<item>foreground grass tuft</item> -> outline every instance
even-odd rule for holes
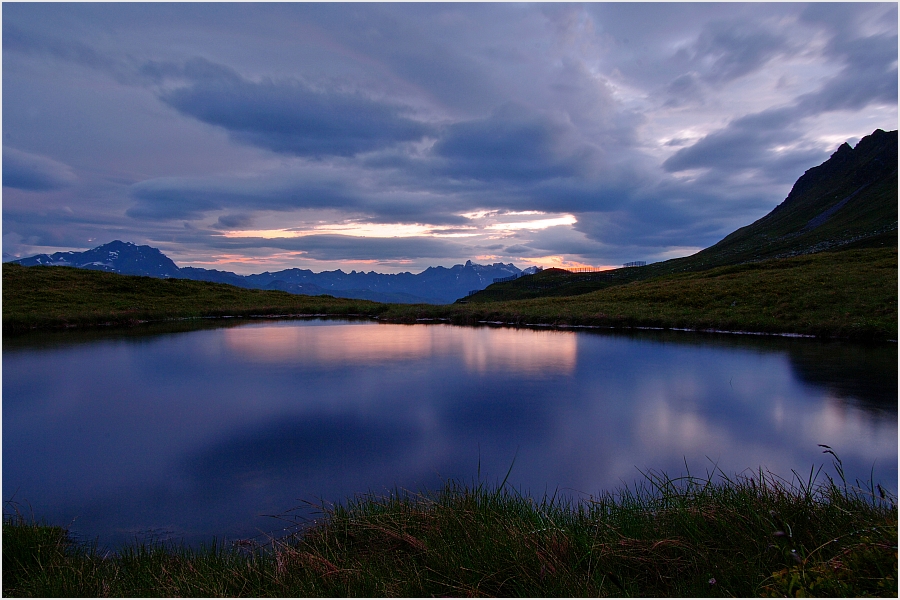
[[[191,550],[175,546],[134,546],[112,555],[70,542],[63,529],[30,523],[18,515],[8,517],[3,524],[3,594],[9,596],[676,596],[897,596],[897,511],[895,498],[876,486],[863,489],[812,474],[789,482],[763,471],[730,479],[723,474],[672,479],[652,472],[637,486],[575,502],[554,497],[537,500],[510,489],[450,482],[437,492],[423,494],[395,493],[385,497],[365,496],[323,511],[322,518],[293,535],[247,548],[247,543]]]

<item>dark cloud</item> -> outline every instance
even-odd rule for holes
[[[5,52],[16,52],[28,54],[49,54],[57,59],[86,66],[92,68],[113,71],[119,69],[116,61],[98,51],[91,46],[79,41],[61,39],[57,37],[23,30],[15,25],[5,22],[3,26],[3,34],[2,47]]]
[[[843,59],[845,66],[838,75],[830,79],[817,91],[800,96],[796,105],[796,118],[814,116],[824,112],[842,110],[857,110],[873,104],[882,103],[896,105],[898,100],[898,77],[897,62],[898,36],[884,34],[849,40],[834,40],[830,46],[830,53],[837,59]]]
[[[691,64],[702,70],[702,76],[705,80],[716,83],[725,83],[759,70],[771,60],[786,51],[789,47],[788,39],[779,32],[775,32],[758,24],[742,20],[729,22],[712,22],[702,31],[691,50]]]
[[[498,248],[496,249],[503,249],[504,252],[509,255],[520,255],[527,254],[533,252],[533,248],[525,245],[519,244],[514,245],[503,248]]]
[[[764,154],[774,145],[794,139],[797,133],[791,129],[792,117],[790,111],[776,110],[748,116],[733,121],[726,127],[710,134],[688,147],[681,149],[662,163],[663,168],[671,173],[693,169],[714,168],[734,172],[742,169],[759,167]]]
[[[801,147],[786,151],[777,149],[793,145],[804,129],[803,121],[830,112],[845,110],[859,110],[868,106],[882,104],[896,105],[898,98],[898,79],[897,62],[898,40],[896,33],[860,34],[857,30],[860,11],[841,5],[816,5],[805,10],[800,19],[825,27],[824,34],[829,35],[824,54],[844,65],[836,75],[825,80],[819,89],[798,96],[793,103],[751,114],[733,120],[726,126],[704,137],[693,145],[680,150],[663,162],[663,168],[670,172],[707,168],[733,172],[752,169],[766,173],[770,178],[781,180],[798,176],[797,170],[803,165],[814,165],[828,157],[822,150]],[[765,45],[766,35],[754,35],[744,38],[737,56],[746,56],[748,65],[766,60],[786,46],[771,39],[772,49],[765,51],[752,49]],[[712,44],[705,44],[714,46],[729,39],[725,37]],[[896,24],[897,11],[894,6],[893,19]]]
[[[348,51],[366,56],[365,70],[386,83],[425,93],[459,116],[477,114],[508,99],[508,91],[499,78],[497,66],[484,60],[477,50],[482,46],[491,43],[510,16],[509,8],[490,3],[457,5],[453,3],[417,4],[370,3],[365,7],[334,3],[294,3],[302,23],[311,21],[328,28],[330,37]]]
[[[251,177],[161,178],[144,181],[131,187],[130,195],[136,202],[126,213],[136,219],[200,219],[212,211],[291,210],[317,208],[343,209],[367,216],[371,221],[385,223],[428,223],[434,225],[458,225],[467,222],[460,213],[485,207],[485,195],[490,194],[490,206],[510,210],[566,211],[592,210],[613,205],[645,175],[630,165],[602,170],[602,152],[587,141],[563,115],[532,110],[523,105],[509,103],[482,119],[460,121],[439,129],[430,150],[416,155],[394,148],[367,156],[360,160],[316,171],[314,163],[304,163]]]
[[[628,258],[643,254],[646,258],[671,257],[665,253],[672,248],[705,247],[715,243],[734,230],[751,222],[772,209],[773,197],[783,199],[789,190],[789,185],[772,183],[771,189],[758,187],[758,182],[764,175],[749,179],[751,183],[743,187],[731,180],[733,174],[729,173],[719,180],[715,175],[683,181],[667,178],[657,180],[645,186],[622,192],[615,202],[597,205],[597,209],[574,213],[577,218],[574,230],[584,233],[588,242],[601,244],[579,249],[585,256],[618,257],[624,260],[644,260],[640,257]],[[557,240],[556,248],[563,247],[562,240]],[[801,167],[798,176],[808,167]]]
[[[682,106],[691,102],[702,102],[703,96],[703,91],[699,76],[694,72],[689,72],[679,76],[669,83],[666,89],[667,100],[664,106],[673,107]]]
[[[173,185],[171,180],[141,182],[132,187],[131,194],[138,202],[126,211],[126,215],[135,219],[146,220],[194,220],[203,218],[207,212],[224,209],[221,196],[202,189],[187,189],[182,186]]]
[[[227,230],[233,230],[246,228],[252,225],[255,220],[251,215],[241,214],[231,214],[218,217],[217,222],[214,226],[214,228]],[[190,224],[185,223],[186,226]]]
[[[804,128],[802,121],[822,114],[840,110],[856,110],[878,103],[897,104],[897,35],[891,36],[874,36],[849,43],[842,43],[847,64],[837,76],[829,80],[817,91],[799,96],[795,104],[748,115],[731,121],[727,126],[704,137],[691,146],[679,150],[661,164],[666,171],[677,172],[692,169],[713,169],[723,173],[736,173],[749,169],[762,172],[770,179],[778,181],[795,178],[806,169],[819,163],[828,156],[821,148],[797,147],[787,150],[781,148],[793,146]]]
[[[231,86],[235,86],[245,83],[243,79],[234,69],[210,61],[201,57],[195,57],[180,63],[150,60],[140,65],[137,69],[138,74],[149,81],[158,84],[163,84],[170,80],[175,80],[184,85],[198,84]]]
[[[592,151],[585,143],[578,144],[570,125],[562,120],[529,111],[520,105],[506,104],[488,118],[457,123],[447,127],[432,148],[433,156],[443,160],[438,171],[454,178],[470,178],[486,181],[510,179],[529,181],[561,177],[571,177],[584,172]]]
[[[156,78],[179,76],[192,80],[190,84],[161,93],[161,100],[185,115],[225,128],[235,140],[285,154],[314,157],[333,156],[351,156],[400,143],[420,140],[432,130],[431,126],[411,117],[409,108],[395,103],[373,99],[359,91],[317,88],[298,80],[278,80],[264,79],[258,82],[248,81],[229,69],[201,60],[194,60],[179,68],[170,65],[149,63],[142,68],[142,74]]]
[[[331,208],[360,209],[364,203],[343,181],[332,179],[305,178],[303,172],[295,174],[280,172],[251,177],[161,178],[143,181],[131,187],[130,194],[137,202],[125,212],[128,216],[136,219],[165,220],[188,220],[201,219],[211,211],[234,209],[246,211],[257,210],[269,210],[284,211],[308,208]]]
[[[822,27],[835,38],[853,38],[858,37],[861,23],[867,20],[877,22],[881,22],[883,26],[896,28],[898,9],[896,3],[868,3],[864,8],[853,2],[815,2],[804,5],[798,16],[798,21],[814,24]]]
[[[678,108],[690,105],[703,106],[711,92],[710,87],[720,88],[734,81],[761,71],[771,62],[791,51],[797,45],[791,39],[791,32],[782,25],[774,27],[770,24],[764,25],[749,19],[732,19],[726,20],[715,20],[704,25],[692,43],[679,49],[667,62],[669,69],[680,74],[668,82],[664,89],[665,101],[662,105],[669,108]]]
[[[4,224],[4,252],[11,250],[9,254],[18,257],[24,257],[38,252],[27,253],[19,250],[19,244],[27,246],[86,249],[119,238],[128,238],[137,242],[142,240],[141,228],[126,229],[122,227],[113,219],[105,218],[101,215],[80,215],[64,208],[44,210],[11,209],[6,206],[6,198],[4,198],[3,220]],[[91,241],[96,239],[98,230],[103,231],[103,239],[92,245]],[[23,230],[27,235],[18,234]]]
[[[265,211],[287,212],[311,209],[328,209],[344,211],[346,215],[376,223],[422,223],[451,227],[466,224],[468,220],[458,214],[478,206],[477,200],[444,195],[436,190],[430,191],[419,181],[407,181],[401,184],[378,180],[357,167],[321,171],[304,164],[243,177],[226,176],[195,178],[160,178],[143,181],[130,187],[129,193],[134,202],[125,214],[135,220],[167,221],[204,219],[211,212],[228,210],[247,224],[258,213]],[[223,217],[228,222],[238,222],[237,217]]]
[[[3,168],[2,183],[3,187],[34,191],[46,191],[55,190],[67,187],[76,182],[77,178],[70,167],[52,159],[4,146],[3,151]]]
[[[674,221],[668,221],[646,213],[635,212],[621,213],[581,215],[577,229],[585,233],[588,239],[601,243],[602,247],[580,248],[558,243],[554,250],[558,252],[571,252],[579,248],[581,256],[599,258],[608,260],[614,258],[621,262],[632,260],[641,260],[667,258],[666,252],[674,248],[702,248],[716,242],[724,236],[719,228],[707,223],[690,222],[682,218],[678,218]],[[664,209],[663,214],[675,212],[677,217],[682,217],[675,211]],[[685,240],[691,240],[693,245],[686,244]]]

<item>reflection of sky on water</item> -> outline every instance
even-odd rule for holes
[[[234,328],[224,332],[225,345],[245,360],[284,364],[308,363],[366,365],[415,360],[425,357],[462,357],[466,371],[483,373],[500,370],[522,374],[539,372],[570,373],[575,365],[577,344],[575,337],[546,332],[503,329],[411,326],[332,328],[326,336],[312,327],[291,327],[275,326]]]
[[[445,478],[473,479],[480,463],[484,479],[500,480],[516,458],[510,482],[537,495],[558,489],[594,493],[640,478],[639,468],[682,474],[685,461],[694,473],[704,473],[715,464],[729,474],[762,466],[784,476],[829,462],[816,444],[829,444],[839,453],[852,477],[868,478],[873,463],[877,481],[897,489],[896,345],[871,348],[796,340],[735,341],[722,336],[657,334],[622,335],[439,326],[327,322],[268,322],[246,326],[132,339],[110,337],[79,345],[17,346],[4,348],[3,498],[29,502],[37,515],[62,524],[73,522],[76,531],[118,542],[143,529],[167,529],[191,541],[226,534],[233,537],[276,528],[278,523],[255,515],[281,513],[299,504],[298,499],[336,501],[359,492],[436,486]],[[826,373],[810,364],[844,364]]]

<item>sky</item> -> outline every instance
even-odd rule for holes
[[[845,141],[852,145],[876,129],[898,129],[898,7],[896,3],[739,4],[631,3],[476,3],[72,4],[2,3],[2,260],[66,250],[85,250],[117,239],[157,247],[180,265],[249,273],[294,268],[392,273],[472,262],[551,267],[617,267],[634,260],[653,262],[691,254],[765,215],[784,199],[799,175],[824,161]]]

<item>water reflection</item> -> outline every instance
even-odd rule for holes
[[[399,325],[376,327],[366,326],[331,328],[327,336],[313,327],[284,326],[281,322],[261,326],[230,329],[223,333],[226,346],[245,360],[287,364],[315,362],[319,363],[372,364],[417,360],[425,356],[462,356],[467,370],[482,373],[495,370],[536,373],[541,371],[567,374],[574,371],[577,351],[576,335],[511,329],[464,328],[447,326]]]
[[[729,473],[764,467],[784,476],[828,462],[816,444],[829,444],[840,454],[851,477],[867,478],[874,465],[875,478],[891,490],[897,488],[897,345],[865,346],[787,340],[647,332],[618,335],[506,329],[313,321],[275,322],[147,336],[96,335],[77,344],[77,337],[43,336],[41,344],[4,341],[3,478],[5,497],[29,502],[37,515],[115,545],[145,530],[164,531],[193,543],[214,535],[245,536],[274,529],[278,523],[260,515],[282,513],[302,499],[336,501],[360,492],[435,487],[446,478],[472,479],[479,465],[487,480],[501,479],[516,458],[510,482],[532,492],[596,493],[639,478],[639,469],[703,471],[715,465]]]

